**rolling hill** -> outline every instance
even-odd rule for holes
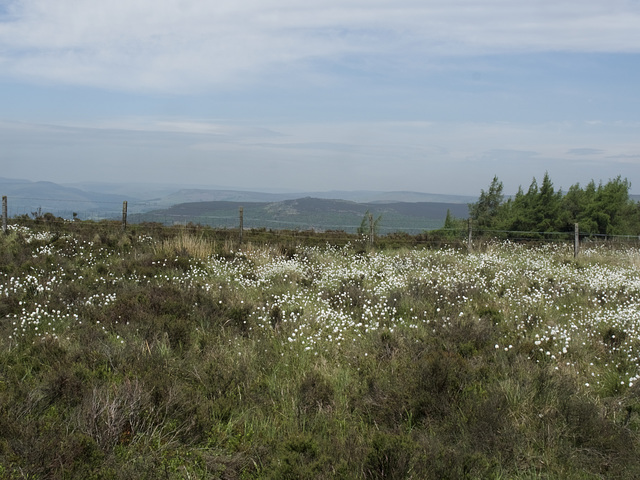
[[[193,223],[222,228],[237,228],[239,224],[239,208],[243,207],[243,224],[245,228],[257,228],[307,230],[312,229],[317,231],[332,230],[357,231],[366,213],[370,212],[375,218],[382,217],[377,229],[381,234],[399,231],[410,233],[417,233],[442,227],[448,209],[456,217],[465,218],[468,214],[467,204],[455,203],[420,202],[364,203],[342,200],[306,197],[297,199],[274,202],[242,202],[222,201],[181,203],[166,209],[161,209],[139,214],[131,215],[131,222],[155,221],[166,224]]]
[[[8,213],[10,217],[22,215],[29,215],[36,211],[47,212],[65,218],[72,218],[74,212],[79,213],[81,219],[94,219],[109,218],[122,212],[123,200],[134,204],[140,200],[130,195],[121,195],[99,192],[93,192],[46,181],[31,182],[33,181],[0,178],[0,191],[2,195],[8,197]]]
[[[116,219],[121,216],[123,201],[128,201],[129,222],[155,221],[167,224],[194,222],[224,228],[238,227],[238,208],[244,205],[244,224],[246,228],[335,230],[356,231],[368,210],[377,218],[382,214],[379,233],[402,231],[417,233],[442,226],[448,209],[457,217],[467,217],[467,204],[477,199],[470,196],[431,194],[418,192],[336,191],[324,192],[278,193],[233,189],[202,187],[195,188],[177,185],[84,183],[67,184],[0,177],[0,194],[8,197],[8,217],[31,214],[39,211],[70,219],[75,212],[80,219]]]

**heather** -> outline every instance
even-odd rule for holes
[[[207,478],[640,478],[640,367],[640,250],[635,246],[584,243],[577,259],[571,246],[560,243],[525,245],[507,241],[484,241],[468,252],[465,246],[370,248],[356,236],[347,244],[219,240],[210,230],[134,226],[123,232],[113,225],[78,222],[66,225],[16,224],[0,240],[0,477],[5,478],[157,478],[180,479]]]

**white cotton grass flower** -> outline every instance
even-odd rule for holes
[[[630,248],[614,254],[601,247],[585,248],[581,253],[586,260],[577,267],[568,257],[566,246],[551,244],[533,248],[509,242],[493,242],[483,252],[471,253],[453,248],[374,252],[354,256],[352,246],[298,247],[295,255],[288,257],[269,247],[236,249],[231,258],[210,256],[181,269],[171,268],[177,260],[171,255],[154,259],[157,274],[148,278],[137,273],[96,275],[97,266],[118,261],[108,249],[70,237],[52,245],[50,236],[19,227],[10,227],[32,245],[32,255],[41,258],[66,255],[84,266],[70,273],[55,265],[45,270],[7,274],[0,271],[0,299],[19,298],[19,310],[10,316],[12,341],[22,341],[46,335],[61,335],[121,301],[120,294],[129,285],[139,286],[171,284],[209,295],[220,309],[240,305],[248,310],[247,324],[301,355],[340,355],[356,342],[364,341],[373,334],[407,332],[436,333],[464,321],[490,322],[501,336],[492,340],[496,357],[525,350],[532,360],[577,376],[586,387],[601,388],[605,375],[616,375],[614,384],[631,389],[640,377],[640,270],[635,266],[640,258],[639,250]],[[77,281],[88,293],[64,306],[54,301],[60,286]],[[588,261],[592,257],[610,258],[617,254],[615,263]],[[139,243],[153,245],[151,237],[139,236]],[[420,342],[418,334],[406,334]],[[114,337],[117,342],[125,342],[124,338]]]

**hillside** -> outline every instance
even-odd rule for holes
[[[147,213],[144,217],[131,217],[130,222],[140,218],[168,223],[188,221],[231,227],[237,225],[238,207],[234,202],[243,204],[250,225],[265,226],[271,228],[349,228],[359,225],[366,210],[385,216],[384,228],[409,227],[419,231],[440,226],[446,215],[446,209],[450,208],[456,216],[467,217],[467,204],[477,199],[470,196],[431,194],[418,192],[337,191],[321,192],[266,192],[205,186],[189,187],[184,185],[131,183],[114,184],[95,182],[67,184],[0,177],[0,194],[8,197],[8,216],[30,215],[35,211],[48,212],[64,218],[71,218],[74,212],[82,219],[118,218],[121,214],[123,202],[127,201],[129,215]],[[313,207],[308,211],[309,202],[300,202],[304,198],[313,198],[316,202],[323,200],[327,202],[324,206]],[[299,208],[292,208],[285,202],[298,202]],[[279,216],[266,213],[281,210]],[[267,203],[274,206],[265,210]],[[205,203],[217,204],[213,208]],[[353,205],[338,204],[342,201]],[[291,216],[293,209],[298,213]]]
[[[183,203],[164,209],[131,216],[132,222],[152,221],[169,224],[190,222],[217,227],[236,228],[239,223],[239,208],[243,206],[243,223],[245,228],[340,230],[356,232],[368,210],[375,218],[382,217],[378,227],[380,233],[399,231],[414,233],[442,227],[448,209],[454,216],[464,218],[469,212],[466,204],[429,202],[359,203],[344,200],[324,199],[308,197],[277,202],[234,202],[224,201]]]
[[[151,196],[146,196],[148,204],[158,207],[166,207],[180,203],[226,201],[231,202],[278,202],[288,200],[293,200],[308,197],[331,200],[339,199],[359,203],[388,203],[409,202],[414,203],[425,202],[467,204],[478,199],[473,196],[434,194],[418,192],[402,191],[391,192],[369,191],[283,192],[278,193],[224,188],[181,188],[177,190],[175,186],[170,192],[161,193]],[[136,193],[143,190],[140,186],[136,186]],[[118,191],[127,192],[123,188]]]
[[[35,211],[49,212],[65,218],[71,218],[74,212],[80,213],[82,219],[103,218],[117,215],[122,209],[123,200],[133,204],[140,202],[139,198],[129,195],[123,195],[100,192],[90,191],[46,181],[31,182],[33,181],[0,178],[0,190],[2,195],[8,197],[8,208],[9,216],[28,215]]]

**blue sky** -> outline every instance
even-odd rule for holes
[[[456,0],[332,0],[303,2],[288,0],[237,0],[225,3],[193,0],[130,0],[119,2],[60,0],[0,0],[0,176],[68,183],[86,181],[174,183],[268,190],[400,190],[477,195],[497,174],[510,194],[548,171],[557,188],[623,176],[630,180],[633,192],[640,192],[640,2],[636,0],[540,0],[535,2]]]

